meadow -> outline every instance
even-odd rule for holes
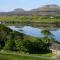
[[[28,22],[26,21],[35,22],[40,22],[51,23],[49,22],[53,23],[56,22],[60,22],[60,16],[58,17],[59,16],[52,18],[51,18],[48,16],[0,16],[0,21],[10,21],[15,22],[13,21],[18,22]]]
[[[0,60],[50,60],[52,59],[44,58],[38,58],[34,57],[22,56],[9,54],[1,54],[0,52]]]

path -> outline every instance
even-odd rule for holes
[[[60,56],[60,51],[58,50],[51,49],[53,53],[54,54],[56,54],[52,57],[56,60],[58,60],[56,59],[60,60],[60,59],[57,58]]]

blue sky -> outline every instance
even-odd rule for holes
[[[60,0],[0,0],[0,11],[10,11],[17,8],[22,8],[26,10],[29,10],[35,8],[41,7],[43,5],[52,4],[56,4],[60,5]]]

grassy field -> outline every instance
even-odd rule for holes
[[[14,25],[18,26],[17,25],[25,26],[26,25],[31,26],[29,25],[36,27],[45,26],[49,26],[47,27],[52,26],[60,26],[60,18],[56,18],[58,19],[54,18],[55,19],[48,18],[43,18],[42,20],[42,16],[0,16],[0,22],[1,20],[2,24],[7,25],[12,25],[10,26]],[[51,23],[52,23],[52,24],[51,25]],[[55,24],[54,25],[54,23],[55,23]]]
[[[48,54],[31,54],[34,56],[39,56],[50,57],[54,56],[54,54],[50,53],[46,53]]]
[[[23,22],[29,21],[34,22],[47,22],[45,23],[50,22],[60,22],[60,19],[57,19],[53,18],[55,19],[46,18],[42,19],[42,16],[0,16],[0,21],[13,21],[18,22],[16,21]]]
[[[3,22],[1,23],[7,26],[7,25],[14,26],[12,25],[17,26],[27,26],[25,25],[29,26],[38,27],[42,26],[46,27],[55,26],[53,27],[60,26],[60,18],[54,18],[52,19],[48,17],[49,18],[44,18],[44,15],[42,19],[42,16],[0,16],[0,22]]]
[[[30,54],[19,53],[19,52],[12,52],[12,51],[0,51],[0,60],[52,60],[52,58],[51,58],[53,56],[52,53],[47,53],[47,54],[31,54],[31,55]],[[40,56],[40,57],[37,57],[37,56]],[[30,56],[29,55],[30,55]],[[44,57],[44,58],[43,57]]]
[[[7,54],[1,54],[0,52],[0,60],[50,60],[52,59],[42,58],[36,58],[24,56],[15,55]]]

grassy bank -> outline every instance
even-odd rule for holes
[[[1,54],[0,52],[0,60],[50,60],[52,59],[44,58],[38,58],[32,57],[22,56],[9,54]]]
[[[9,51],[2,51],[4,50],[0,51],[0,60],[52,60],[53,53],[52,55],[52,53],[42,54],[28,54],[20,52],[19,54],[19,52]]]
[[[50,57],[51,57],[55,55],[51,53],[48,53],[44,54],[31,54],[34,56],[39,56]]]

